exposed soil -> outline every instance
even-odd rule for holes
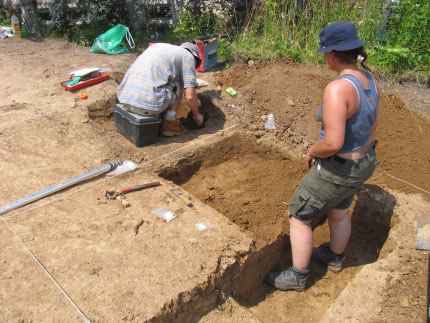
[[[378,154],[382,169],[395,176],[418,186],[430,192],[430,121],[427,119],[411,111],[407,107],[399,97],[392,95],[386,95],[381,108],[380,123],[378,130],[378,137],[379,141]],[[394,181],[386,176],[383,180],[378,179],[377,182],[386,182],[391,188],[401,190],[407,192],[414,192],[413,188],[398,181]]]
[[[242,118],[250,121],[245,122],[245,127],[257,138],[272,138],[279,143],[291,144],[297,148],[296,154],[300,154],[310,143],[316,139],[319,126],[314,119],[314,112],[319,103],[323,88],[334,75],[318,67],[280,64],[253,66],[241,65],[218,75],[218,82],[225,87],[233,85],[240,93],[237,98],[228,98],[228,104],[239,110]],[[378,158],[381,162],[379,169],[371,182],[379,185],[369,192],[383,188],[397,189],[409,193],[422,193],[430,190],[430,127],[428,107],[407,106],[399,96],[404,93],[409,104],[424,102],[428,97],[408,97],[412,90],[396,87],[395,91],[390,88],[385,88],[380,110],[378,133]],[[403,322],[424,320],[425,306],[425,261],[423,255],[415,251],[411,242],[409,252],[414,253],[415,257],[409,258],[402,249],[397,251],[399,259],[391,266],[406,266],[408,270],[403,279],[387,278],[387,290],[378,295],[384,295],[380,314],[374,318],[381,321],[399,320]],[[391,194],[383,190],[381,195],[390,196],[388,205],[385,201],[372,204],[373,198],[362,199],[354,211],[354,229],[348,257],[353,267],[374,262],[381,257],[381,248],[387,254],[391,252],[395,245],[394,241],[383,245],[389,234],[393,204],[396,204]],[[321,296],[314,299],[309,297],[291,302],[287,302],[292,296],[275,293],[273,297],[257,305],[260,320],[271,322],[279,322],[286,317],[279,313],[295,314],[297,321],[317,321],[324,309],[343,288],[342,284],[351,280],[356,273],[356,268],[343,273],[345,281],[338,275],[334,281],[329,278],[322,280],[327,283],[320,292],[327,296],[327,290],[331,291],[327,303],[321,302]],[[264,117],[270,112],[275,113],[278,129],[272,133],[264,130]],[[401,222],[399,235],[409,235],[410,241],[415,242],[415,232],[412,226]],[[396,297],[394,290],[402,290],[403,296]],[[304,308],[298,309],[297,304],[308,304]],[[421,115],[415,114],[414,110],[420,111]],[[362,250],[370,251],[363,255]],[[362,318],[365,322],[371,318]],[[318,284],[311,289],[318,289]],[[400,312],[395,306],[402,308]],[[210,174],[213,170],[205,171]]]
[[[258,152],[257,146],[253,149],[244,145],[235,147],[230,156],[221,163],[207,167],[203,165],[182,187],[194,194],[201,200],[214,208],[244,229],[251,232],[257,243],[266,243],[271,241],[283,232],[283,228],[288,222],[285,216],[289,199],[293,193],[304,172],[302,164],[285,158],[281,158],[269,150]]]
[[[317,139],[319,124],[315,121],[314,112],[321,102],[321,98],[324,87],[335,75],[323,67],[311,65],[297,65],[280,62],[266,65],[238,65],[227,71],[217,74],[218,82],[225,87],[232,86],[240,92],[237,98],[228,98],[228,104],[236,106],[242,116],[246,127],[259,138],[268,135],[264,128],[264,116],[270,112],[274,113],[277,124],[277,129],[273,134],[279,142],[291,144],[298,148],[298,152],[302,152],[309,144]],[[410,88],[388,87],[383,89],[383,97],[380,108],[380,114],[378,130],[378,158],[381,162],[380,170],[384,170],[395,176],[412,183],[430,192],[430,120],[410,110],[419,110],[421,114],[430,115],[430,107],[423,104],[423,108],[405,105],[402,94],[410,105],[430,102],[428,96],[419,96],[420,92],[411,92]],[[419,192],[410,187],[381,173],[378,182],[388,184],[393,188],[409,192]]]
[[[383,86],[385,88],[390,89],[390,93],[397,96],[397,97],[401,97],[407,108],[412,111],[416,112],[425,118],[430,120],[430,97],[429,84],[419,84],[411,82],[407,82],[400,84],[384,83]]]
[[[211,147],[187,160],[181,160],[175,168],[162,170],[161,175],[174,181],[203,201],[223,214],[246,231],[250,231],[256,242],[256,251],[245,264],[236,289],[236,298],[243,304],[251,308],[261,322],[283,322],[293,314],[296,322],[308,322],[317,321],[336,300],[339,295],[363,267],[387,256],[393,249],[393,242],[386,244],[391,227],[395,198],[388,192],[378,187],[369,185],[360,194],[352,211],[353,227],[352,239],[347,254],[346,270],[339,274],[326,274],[325,269],[313,263],[313,287],[303,294],[289,293],[272,293],[271,289],[263,284],[264,275],[274,267],[283,268],[291,263],[288,241],[288,223],[287,210],[288,202],[304,172],[304,167],[300,162],[290,159],[277,152],[275,147],[268,147],[263,144],[258,145],[238,136],[236,139],[227,141],[219,147]],[[328,225],[323,225],[316,230],[314,240],[316,246],[329,239]]]
[[[335,322],[424,322],[425,300],[425,261],[423,253],[415,251],[414,219],[417,214],[428,213],[428,195],[418,196],[423,191],[389,176],[390,174],[430,192],[430,121],[410,110],[428,115],[428,93],[399,87],[384,89],[378,132],[378,157],[381,163],[376,175],[359,196],[352,210],[354,225],[352,240],[347,253],[348,267],[338,275],[326,273],[324,269],[314,265],[313,286],[302,294],[275,292],[260,282],[275,261],[281,269],[289,264],[287,202],[304,171],[301,164],[288,156],[300,156],[306,147],[317,138],[319,126],[314,119],[314,111],[320,103],[323,87],[335,76],[322,67],[310,65],[296,65],[283,62],[259,65],[236,65],[226,71],[201,76],[215,84],[203,92],[217,98],[216,82],[224,88],[231,86],[238,90],[239,96],[232,98],[223,93],[216,101],[207,129],[172,139],[161,139],[157,145],[138,150],[117,133],[110,119],[92,121],[88,119],[85,102],[77,102],[75,94],[64,92],[59,85],[73,69],[92,66],[110,67],[115,71],[124,71],[136,55],[115,56],[91,55],[87,49],[57,41],[37,42],[6,40],[0,42],[0,78],[6,80],[0,111],[0,134],[1,204],[78,173],[83,169],[111,158],[131,159],[139,163],[156,160],[159,156],[191,146],[196,138],[208,136],[234,124],[242,126],[243,136],[195,154],[185,160],[169,155],[177,167],[165,169],[164,177],[171,178],[251,234],[256,241],[255,257],[249,259],[237,284],[237,298],[262,322]],[[264,116],[270,112],[274,112],[277,126],[275,131],[264,131]],[[327,226],[321,226],[316,233],[315,245],[328,239]],[[104,84],[87,90],[90,97],[113,96],[103,92]],[[40,230],[48,230],[51,223],[40,222]]]

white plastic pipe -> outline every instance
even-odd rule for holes
[[[105,164],[101,165],[90,170],[77,176],[68,179],[61,183],[52,185],[45,188],[39,191],[26,196],[15,201],[0,207],[0,216],[1,216],[13,210],[17,209],[34,202],[44,198],[53,194],[71,187],[83,182],[90,180],[105,174],[115,169],[122,164],[122,161],[115,161]]]

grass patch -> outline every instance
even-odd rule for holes
[[[233,49],[240,55],[248,56],[248,58],[266,60],[281,58],[286,56],[296,60],[317,63],[321,61],[321,57],[317,51],[319,47],[319,34],[322,28],[332,21],[351,20],[359,26],[361,37],[369,44],[373,44],[375,40],[375,30],[379,29],[379,22],[383,18],[382,1],[377,0],[368,2],[364,5],[353,4],[349,1],[330,1],[314,0],[308,1],[306,6],[300,6],[298,1],[267,0],[261,7],[257,9],[247,29],[234,40]]]
[[[10,26],[11,24],[11,22],[8,11],[7,12],[6,8],[0,6],[0,26]]]
[[[430,68],[430,32],[430,14],[430,2],[419,0],[403,0],[396,4],[387,4],[386,0],[362,1],[336,1],[314,0],[305,1],[267,0],[252,12],[251,18],[243,33],[239,34],[232,43],[232,54],[243,59],[272,60],[287,57],[299,62],[322,63],[322,57],[317,51],[319,47],[319,31],[330,22],[339,21],[353,21],[358,27],[360,36],[365,42],[369,57],[369,62],[372,67],[383,75],[393,78],[401,78],[405,74],[414,73],[421,78],[428,79]]]

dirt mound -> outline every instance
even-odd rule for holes
[[[271,112],[275,114],[277,129],[274,133],[276,137],[293,145],[302,145],[306,146],[308,141],[317,138],[318,132],[313,112],[320,103],[322,90],[333,75],[317,66],[280,63],[264,65],[238,65],[227,71],[217,75],[218,83],[225,87],[232,86],[239,91],[238,97],[228,100],[234,105],[245,106],[241,112],[244,123],[251,131],[264,131],[264,116]]]
[[[239,94],[237,98],[227,98],[228,103],[244,107],[241,112],[245,126],[259,137],[268,135],[264,128],[264,116],[271,112],[275,114],[277,130],[272,133],[279,141],[288,143],[298,147],[303,150],[312,142],[317,139],[319,126],[314,117],[315,111],[320,104],[324,87],[336,75],[322,67],[311,65],[299,65],[280,63],[260,65],[239,65],[227,71],[217,74],[218,83],[225,87],[232,86],[238,90]],[[378,129],[378,158],[381,162],[381,169],[386,171],[393,175],[430,191],[430,121],[410,110],[397,95],[391,94],[391,89],[387,88],[383,93],[380,108],[380,115]],[[411,192],[411,188],[389,177],[381,175],[379,179],[381,183],[389,184],[393,188]]]
[[[430,122],[417,114],[409,110],[401,99],[397,96],[388,94],[383,98],[381,107],[378,130],[379,147],[378,148],[378,158],[381,162],[381,168],[391,174],[425,189],[430,192]],[[414,189],[409,186],[385,177],[384,180],[390,187],[408,192]]]

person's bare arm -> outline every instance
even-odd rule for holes
[[[199,112],[199,103],[197,97],[197,93],[195,88],[190,87],[185,89],[185,97],[187,104],[190,108],[193,114]]]
[[[306,157],[309,165],[315,157],[325,158],[336,154],[342,147],[344,143],[346,121],[347,121],[348,110],[347,105],[347,98],[351,93],[349,87],[345,87],[341,80],[330,83],[324,91],[323,106],[323,121],[325,133],[325,138],[318,141],[310,147]]]
[[[192,115],[195,122],[200,126],[202,125],[204,121],[204,117],[203,116],[200,112],[200,103],[197,97],[197,93],[195,88],[191,87],[185,89],[185,99],[187,103],[191,110]]]
[[[198,126],[202,126],[204,122],[204,118],[202,114],[200,112],[200,102],[198,98],[197,97],[197,92],[195,88],[191,87],[185,89],[185,100],[190,108],[194,120]]]

